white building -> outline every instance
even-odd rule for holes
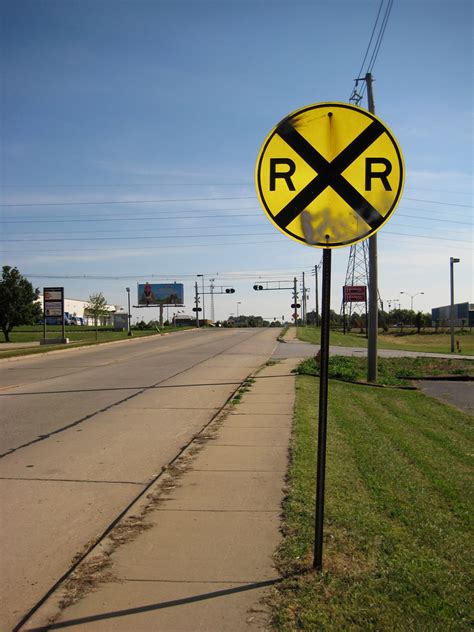
[[[84,315],[86,309],[89,305],[89,301],[84,301],[79,299],[65,298],[64,301],[64,312],[67,317],[74,316],[83,319],[85,325],[94,325],[93,319]],[[109,313],[109,315],[100,319],[100,325],[108,325],[113,326],[114,322],[113,321],[114,314],[118,311],[123,310],[123,307],[115,305],[108,304],[104,307]],[[40,302],[42,308],[44,303],[42,294],[40,294],[37,300]]]

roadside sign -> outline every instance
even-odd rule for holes
[[[61,340],[65,342],[69,342],[65,337],[64,306],[64,287],[43,287],[43,340],[46,341],[46,323],[48,318],[53,318],[61,323],[62,335]]]
[[[367,298],[367,286],[343,286],[343,303],[356,302],[366,302]]]
[[[50,289],[49,290],[45,288],[44,289],[44,300],[47,301],[62,301],[63,297],[63,293],[62,288]]]
[[[44,312],[45,316],[56,316],[61,317],[63,312],[62,307],[62,302],[50,302],[52,301],[45,303]]]
[[[350,245],[373,235],[386,223],[396,208],[402,193],[404,177],[403,157],[395,137],[384,123],[370,112],[348,104],[328,102],[311,105],[291,113],[273,128],[265,140],[259,154],[256,167],[256,190],[265,213],[278,230],[297,241],[314,247],[335,248]]]
[[[51,316],[63,318],[64,314],[64,287],[54,287],[52,288],[43,288],[43,311],[45,316]]]

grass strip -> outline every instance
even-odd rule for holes
[[[474,363],[470,360],[461,360],[437,358],[378,358],[378,384],[390,386],[403,386],[408,384],[411,379],[437,376],[470,377],[474,376]],[[367,378],[367,358],[339,356],[330,356],[329,361],[329,377],[354,382],[365,382]],[[319,362],[314,358],[307,358],[297,367],[297,372],[301,374],[319,376]]]
[[[317,429],[318,379],[299,375],[287,496],[284,508],[284,539],[278,554],[278,565],[286,579],[275,591],[273,626],[280,631],[308,630],[413,631],[471,630],[470,583],[472,579],[472,470],[468,462],[473,453],[472,418],[416,391],[385,390],[332,381],[329,388],[324,560],[324,573],[316,574],[311,569],[314,529],[315,463]]]
[[[400,350],[439,353],[450,353],[450,333],[423,332],[417,333],[414,329],[406,332],[379,332],[378,339],[378,347],[382,349]],[[330,330],[330,344],[334,346],[354,347],[367,348],[367,339],[365,333],[358,333],[351,331],[344,334],[340,331]],[[460,346],[456,353],[466,355],[474,355],[474,334],[469,330],[456,331],[455,340]],[[314,344],[320,345],[320,328],[312,326],[297,327],[297,336],[300,340]]]
[[[98,345],[123,340],[132,340],[138,338],[153,336],[179,331],[183,331],[191,328],[185,327],[164,328],[160,330],[133,330],[133,336],[129,337],[126,331],[116,332],[108,329],[102,330],[98,329],[98,335],[97,340],[94,328],[83,328],[77,327],[72,331],[66,330],[66,337],[70,339],[70,344],[53,344],[20,348],[16,348],[3,350],[1,343],[5,341],[0,340],[0,359],[21,356],[42,354],[63,349],[67,349]],[[12,342],[16,343],[23,342],[38,342],[42,337],[42,332],[34,331],[29,331],[23,332],[19,331],[14,338],[12,335]],[[48,338],[55,337],[49,332]],[[56,333],[60,336],[60,328]]]

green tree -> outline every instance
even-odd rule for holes
[[[89,295],[88,305],[85,309],[84,312],[87,317],[93,318],[95,327],[95,334],[96,340],[98,337],[98,331],[97,327],[100,320],[102,318],[109,315],[109,311],[107,308],[107,302],[105,298],[101,292],[93,294]]]
[[[13,328],[20,325],[33,324],[35,320],[41,317],[41,307],[39,303],[35,302],[39,295],[39,290],[33,288],[32,284],[24,277],[20,273],[17,268],[13,268],[9,266],[3,266],[2,271],[2,279],[0,282],[0,326],[5,337],[6,343],[10,341],[9,335]]]

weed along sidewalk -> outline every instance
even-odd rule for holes
[[[220,417],[207,427],[165,472],[141,503],[136,504],[124,518],[78,567],[22,629],[35,629],[100,631],[149,632],[153,630],[228,632],[268,629],[271,614],[262,600],[281,579],[274,562],[274,555],[281,541],[280,523],[295,398],[295,359],[277,363],[270,363],[248,381]]]

